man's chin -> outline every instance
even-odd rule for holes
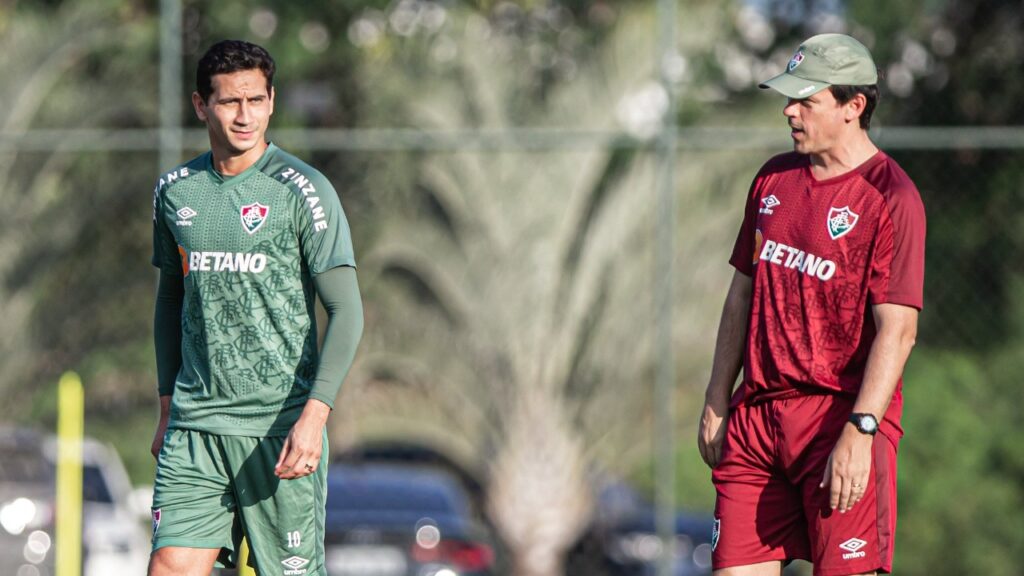
[[[258,146],[260,142],[260,138],[252,138],[254,139],[238,140],[231,140],[229,143],[229,147],[233,156],[242,155],[252,150]]]

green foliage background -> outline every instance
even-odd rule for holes
[[[185,1],[185,84],[201,51],[216,38],[240,37],[264,43],[279,61],[277,127],[505,128],[527,126],[619,129],[615,106],[642,82],[656,80],[653,2],[437,2],[448,14],[444,25],[405,36],[388,32],[388,17],[407,2],[244,2]],[[909,574],[1016,574],[1024,551],[1024,426],[1019,377],[1024,371],[1024,315],[1020,261],[1024,244],[1024,151],[964,149],[892,151],[922,191],[929,217],[926,300],[918,342],[905,376],[905,435],[900,448],[900,514],[896,570]],[[54,427],[56,379],[67,368],[79,370],[87,384],[87,433],[117,445],[137,482],[152,480],[148,448],[155,418],[154,371],[150,340],[154,271],[148,264],[151,188],[159,170],[154,152],[2,151],[0,155],[0,197],[7,213],[0,232],[1,418],[48,428]],[[0,3],[0,128],[8,132],[54,128],[152,128],[158,124],[157,72],[159,24],[154,3],[123,0]],[[911,77],[909,93],[885,92],[874,132],[883,137],[887,126],[1016,126],[1024,124],[1024,83],[1014,71],[1024,66],[1024,35],[1018,3],[991,1],[834,2],[852,34],[868,38],[886,77]],[[729,271],[726,262],[748,178],[773,149],[679,153],[677,308],[679,366],[678,499],[687,509],[710,510],[714,491],[693,444],[711,343]],[[679,48],[687,61],[676,124],[685,127],[781,127],[781,103],[729,74],[736,62],[779,68],[809,28],[808,20],[785,15],[797,5],[808,11],[825,2],[721,2],[682,0]],[[361,252],[372,256],[398,228],[385,222],[444,222],[452,216],[427,188],[429,171],[455,159],[422,151],[330,152],[287,141],[283,144],[327,173],[342,195]],[[585,356],[577,387],[615,375],[637,429],[595,441],[591,453],[599,465],[650,489],[650,431],[652,360],[641,345],[620,374],[601,362],[600,354]],[[370,358],[416,342],[391,323],[394,310],[414,310],[423,326],[435,326],[437,306],[414,276],[383,273],[366,277],[368,331],[363,353]],[[354,407],[352,437],[400,429],[394,420],[374,420],[375,389],[388,391],[382,398],[418,398],[440,388],[429,350],[413,381],[361,365],[342,401]],[[482,71],[431,56],[448,41],[464,51],[464,27],[486,21],[508,59]],[[651,268],[637,265],[611,296],[634,295],[637,323],[595,322],[595,349],[617,330],[650,338]],[[515,170],[576,170],[578,156],[514,152],[476,155],[475,162]],[[744,7],[760,6],[775,35],[767,44],[751,45],[734,23]],[[560,98],[585,82],[599,106],[560,109]],[[383,23],[376,43],[360,46],[350,40],[355,22]],[[643,151],[622,161],[636,183],[650,170]],[[481,99],[496,85],[503,90],[502,116],[488,115]],[[267,38],[256,33],[252,18],[258,9],[274,14],[276,25]],[[639,264],[649,261],[651,236],[631,236]],[[329,32],[326,46],[301,41],[317,25]],[[196,127],[184,93],[180,102],[189,127]],[[452,102],[451,115],[437,113],[436,100]],[[609,193],[648,194],[627,185]],[[437,345],[452,335],[439,330]]]

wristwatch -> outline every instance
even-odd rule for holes
[[[874,415],[867,413],[852,413],[849,419],[849,422],[854,424],[858,431],[864,434],[873,435],[878,431],[878,422]]]

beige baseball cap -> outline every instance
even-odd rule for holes
[[[849,35],[831,33],[814,36],[804,41],[789,62],[786,71],[760,84],[761,89],[771,88],[790,98],[797,99],[804,99],[832,85],[844,85],[857,86],[878,84],[878,72],[870,53],[864,45]]]

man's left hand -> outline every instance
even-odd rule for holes
[[[861,433],[852,424],[847,423],[828,461],[820,488],[830,487],[830,507],[834,510],[838,508],[840,513],[844,513],[861,500],[866,492],[872,465],[873,436]]]
[[[274,471],[276,476],[284,480],[300,478],[314,473],[320,463],[323,447],[323,430],[331,408],[318,400],[312,399],[307,402],[302,413],[290,431],[285,441]]]

